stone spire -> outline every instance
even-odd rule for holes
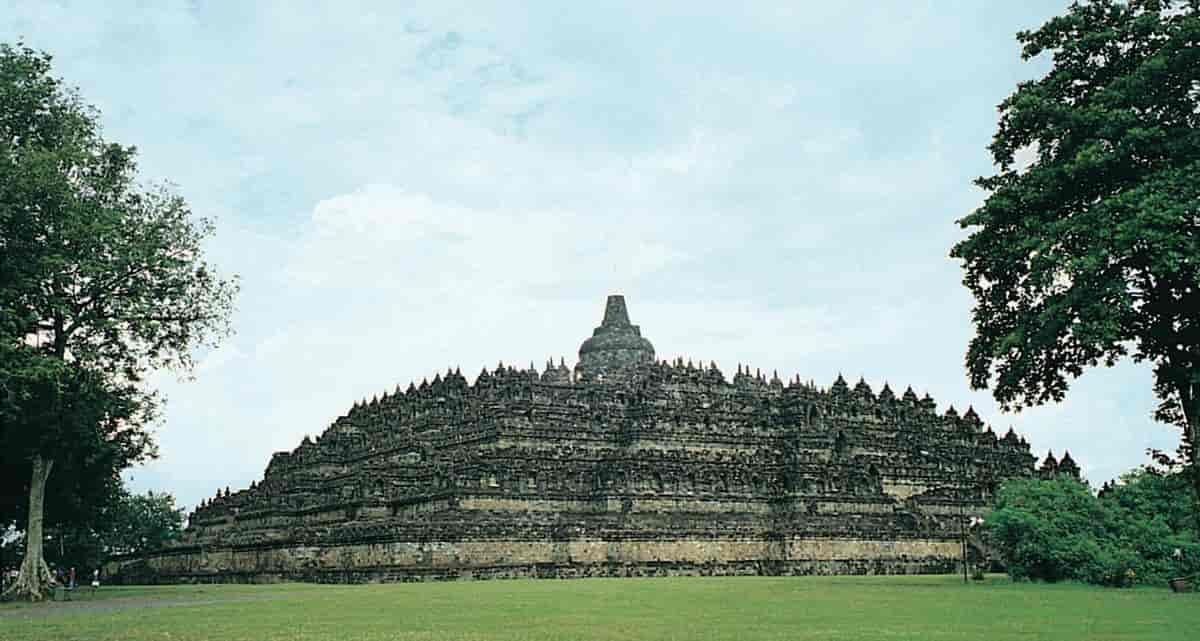
[[[1039,472],[1041,477],[1047,479],[1053,479],[1058,473],[1058,462],[1055,458],[1051,449],[1047,454],[1041,465]]]
[[[655,362],[654,347],[648,340],[642,337],[638,326],[631,323],[623,295],[610,295],[607,300],[602,322],[594,331],[592,336],[583,342],[579,351],[578,373],[584,380],[612,376],[633,365]]]
[[[611,295],[607,298],[604,316],[600,327],[617,328],[631,327],[631,324],[623,295]]]
[[[895,397],[894,393],[891,389],[889,384],[885,381],[884,385],[878,397],[879,400],[884,403],[891,403],[895,401]]]
[[[1077,464],[1073,459],[1067,450],[1058,464],[1057,469],[1057,473],[1061,475],[1065,474],[1077,480],[1080,480],[1080,469]]]

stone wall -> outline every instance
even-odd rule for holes
[[[959,551],[958,541],[923,540],[791,539],[780,541],[755,539],[667,539],[647,541],[485,541],[365,543],[325,546],[254,547],[218,549],[183,548],[164,554],[137,559],[115,559],[105,567],[106,574],[129,582],[170,583],[312,581],[332,583],[493,578],[565,578],[611,576],[875,574],[908,574],[953,571]]]
[[[741,365],[730,380],[713,365],[653,361],[653,346],[629,320],[623,298],[610,298],[604,321],[582,348],[576,372],[548,361],[544,372],[503,366],[483,371],[471,385],[458,370],[357,404],[316,439],[306,438],[294,450],[273,454],[261,481],[236,492],[226,488],[194,510],[181,543],[147,559],[115,559],[108,569],[116,581],[281,580],[351,581],[462,577],[693,574],[879,573],[940,571],[954,567],[964,520],[983,511],[1001,480],[1036,473],[1028,444],[1012,431],[999,437],[970,409],[961,416],[952,407],[939,414],[934,401],[908,389],[898,396],[886,385],[877,394],[863,380],[851,387],[840,375],[826,390],[796,378],[788,383]],[[1076,465],[1066,456],[1059,467]]]

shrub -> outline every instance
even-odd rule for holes
[[[1124,476],[1122,485],[1107,489],[1102,497],[1094,496],[1086,484],[1065,476],[1050,480],[1018,479],[1005,483],[998,493],[995,509],[986,520],[987,532],[1007,561],[1007,571],[1013,578],[1049,581],[1076,580],[1094,584],[1121,587],[1139,583],[1161,583],[1172,577],[1200,573],[1200,549],[1188,513],[1170,502],[1186,500],[1187,493],[1172,492],[1175,481],[1160,474],[1140,472]]]

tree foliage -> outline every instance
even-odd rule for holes
[[[990,539],[1004,555],[1009,574],[1017,579],[1034,579],[1048,581],[1075,580],[1102,585],[1125,586],[1135,583],[1161,583],[1168,578],[1200,572],[1200,545],[1188,519],[1173,518],[1189,495],[1168,484],[1181,482],[1181,477],[1137,473],[1123,477],[1123,484],[1097,498],[1085,484],[1063,475],[1051,480],[1016,479],[1005,483],[997,494],[996,509],[984,520]]]
[[[84,573],[100,567],[108,557],[118,554],[139,554],[163,548],[182,534],[184,521],[184,510],[175,506],[175,498],[169,493],[148,492],[144,494],[130,493],[123,485],[108,502],[88,515],[87,520],[57,522],[48,526],[44,540],[46,560],[50,565],[63,570],[73,567]],[[0,537],[0,571],[18,566],[25,539],[24,531],[13,527]]]
[[[1162,520],[1171,532],[1180,536],[1200,540],[1192,507],[1187,499],[1188,480],[1183,470],[1163,470],[1150,467],[1143,467],[1122,475],[1117,482],[1105,484],[1099,492],[1099,498],[1116,506],[1124,512]]]
[[[193,349],[228,333],[228,313],[235,287],[219,277],[203,259],[202,241],[214,230],[210,221],[194,218],[184,200],[164,187],[145,190],[135,182],[135,149],[107,142],[99,134],[97,113],[48,75],[50,56],[0,45],[0,160],[0,247],[0,324],[11,339],[34,340],[42,352],[104,370],[136,383],[146,372],[161,366],[191,367]]]
[[[66,523],[50,528],[46,540],[46,557],[48,562],[60,568],[74,567],[89,570],[99,568],[105,559],[114,554],[138,554],[162,548],[182,533],[184,517],[182,510],[176,507],[174,497],[168,493],[148,492],[144,494],[135,494],[122,487],[114,500],[86,522]]]
[[[123,493],[112,514],[108,515],[106,529],[101,532],[106,554],[137,554],[162,548],[182,535],[184,518],[183,510],[175,506],[175,499],[171,494],[150,492],[143,494]]]
[[[136,149],[105,141],[99,128],[99,114],[50,73],[51,57],[25,47],[0,44],[0,445],[5,464],[0,479],[22,491],[1,494],[0,518],[21,524],[23,510],[30,537],[18,592],[37,599],[45,589],[44,578],[29,578],[42,564],[43,505],[48,497],[52,524],[84,519],[115,492],[118,470],[155,452],[147,428],[156,413],[159,399],[143,382],[147,373],[161,367],[190,371],[195,348],[214,344],[229,332],[228,321],[236,284],[218,276],[203,258],[202,243],[214,231],[210,222],[193,216],[185,201],[165,186],[145,187],[136,182]],[[26,479],[17,486],[13,477],[23,474]]]
[[[151,421],[153,408],[139,390],[128,385],[116,385],[99,372],[41,354],[27,346],[0,346],[0,525],[27,529],[31,455],[51,438],[56,469],[46,482],[47,528],[95,521],[101,512],[117,500],[122,489],[119,471],[154,454],[153,442],[145,431],[125,427]]]
[[[989,193],[985,203],[959,222],[971,235],[953,248],[952,255],[963,260],[966,284],[976,299],[973,318],[976,334],[965,357],[971,383],[977,390],[992,386],[994,395],[1006,410],[1062,400],[1070,379],[1099,364],[1111,365],[1125,356],[1153,363],[1159,419],[1182,427],[1185,444],[1195,444],[1200,413],[1200,265],[1200,0],[1096,0],[1077,3],[1036,30],[1018,34],[1025,60],[1050,53],[1054,63],[1046,77],[1023,83],[1000,106],[999,128],[989,149],[999,172],[976,182]],[[1017,154],[1028,151],[1037,156],[1027,168],[1017,164]]]

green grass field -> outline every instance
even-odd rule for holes
[[[0,637],[3,641],[84,639],[91,640],[234,640],[615,639],[945,640],[1194,640],[1200,637],[1200,594],[1175,595],[1164,589],[1104,589],[1078,585],[1013,584],[1000,576],[969,586],[952,576],[928,577],[851,577],[626,579],[509,581],[347,586],[289,585],[239,586],[106,587],[94,598],[82,596],[70,603],[0,605]]]

